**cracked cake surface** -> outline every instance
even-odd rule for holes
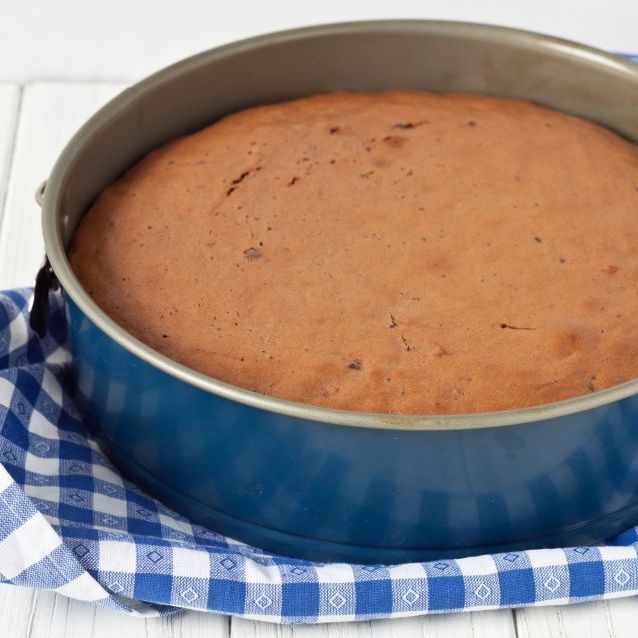
[[[220,380],[269,395],[310,404],[368,412],[428,414],[478,412],[530,406],[587,394],[638,376],[638,147],[601,126],[527,102],[476,95],[397,90],[374,94],[332,93],[244,110],[150,152],[98,196],[79,225],[69,250],[70,263],[82,285],[105,312],[140,340],[177,361]]]

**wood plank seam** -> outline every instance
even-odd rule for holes
[[[24,85],[17,85],[18,93],[17,102],[14,108],[14,112],[12,118],[12,132],[9,143],[9,146],[6,152],[8,167],[3,177],[1,174],[2,182],[0,184],[0,192],[2,196],[0,203],[0,234],[1,236],[4,216],[8,195],[9,188],[8,188],[14,168],[14,161],[17,138],[20,116],[22,109],[24,90]],[[8,86],[12,86],[10,83]]]

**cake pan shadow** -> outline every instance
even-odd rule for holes
[[[264,549],[302,558],[370,563],[394,563],[526,548],[595,543],[638,522],[638,380],[566,401],[520,410],[448,416],[370,414],[335,410],[285,401],[232,386],[180,365],[135,339],[103,312],[80,285],[66,259],[66,249],[81,218],[98,193],[149,150],[173,138],[195,130],[228,113],[254,105],[340,89],[362,91],[402,88],[472,92],[526,99],[601,123],[632,140],[638,141],[638,66],[603,52],[555,38],[493,26],[427,21],[383,21],[327,25],[266,35],[204,52],[159,72],[124,91],[88,120],[64,149],[50,175],[43,198],[43,231],[50,268],[42,271],[35,302],[41,309],[48,283],[59,281],[66,301],[72,368],[87,422],[110,459],[139,486],[191,520]]]

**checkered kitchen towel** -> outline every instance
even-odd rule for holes
[[[0,582],[51,589],[72,597],[138,615],[166,614],[181,608],[193,608],[283,623],[310,623],[395,617],[442,612],[575,602],[638,594],[638,528],[624,532],[605,546],[526,551],[387,567],[315,563],[268,554],[188,522],[123,479],[87,434],[75,404],[68,374],[65,317],[60,296],[53,295],[48,335],[41,340],[28,328],[27,309],[31,289],[0,292]]]

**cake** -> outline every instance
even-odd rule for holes
[[[638,377],[638,147],[602,126],[525,101],[470,94],[436,94],[412,89],[375,93],[331,93],[247,109],[153,150],[98,195],[79,225],[69,250],[70,263],[83,287],[109,316],[141,341],[174,360],[214,378],[259,393],[303,403],[356,411],[405,414],[470,413],[527,407],[584,395]]]

